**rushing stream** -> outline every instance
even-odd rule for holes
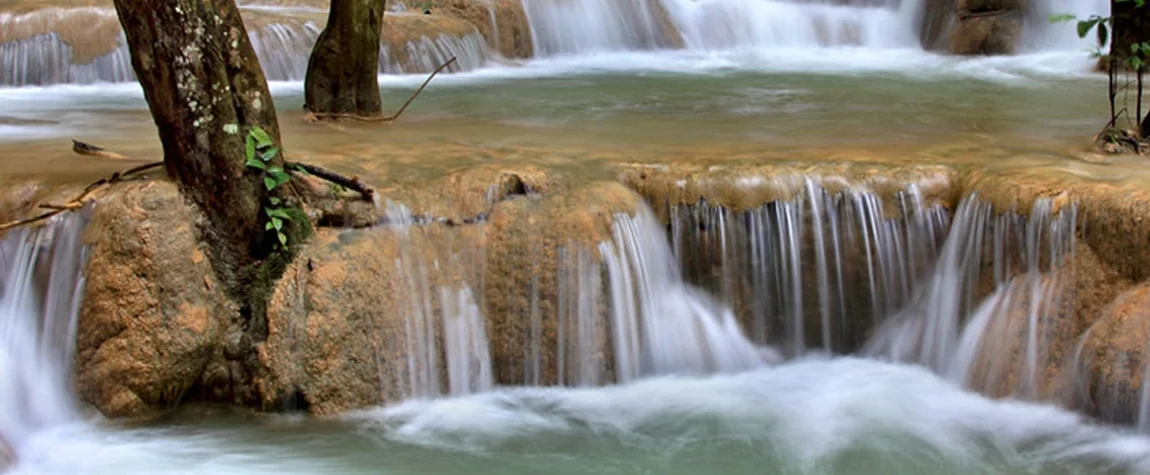
[[[1053,405],[1032,403],[1069,276],[1058,266],[1074,256],[1077,210],[1039,199],[1028,216],[996,215],[975,195],[950,211],[921,202],[914,185],[901,196],[902,219],[887,219],[880,197],[864,189],[830,194],[817,179],[803,178],[796,199],[736,213],[704,202],[673,208],[665,226],[646,208],[615,216],[612,237],[589,248],[565,247],[557,286],[562,333],[545,342],[537,320],[526,341],[521,381],[497,386],[482,281],[429,285],[442,262],[426,258],[413,238],[394,268],[406,278],[405,401],[340,416],[260,415],[212,406],[192,406],[147,423],[104,420],[83,411],[70,381],[86,251],[82,243],[86,212],[72,213],[34,231],[10,231],[0,242],[0,457],[17,474],[313,473],[416,474],[874,474],[1150,474],[1150,439],[1129,427],[1105,426]],[[1103,110],[1085,91],[1105,89],[1073,31],[1035,19],[1052,12],[1088,14],[1105,8],[1105,0],[1053,0],[1032,14],[1017,57],[957,58],[926,51],[920,41],[924,1],[640,0],[523,0],[537,58],[517,64],[496,63],[480,37],[420,42],[407,49],[423,66],[404,68],[386,61],[380,78],[387,96],[419,85],[422,71],[449,54],[467,56],[459,72],[438,77],[400,134],[364,140],[472,141],[494,149],[509,144],[548,147],[575,156],[609,152],[630,160],[637,143],[708,150],[765,149],[781,153],[823,146],[830,136],[843,147],[946,143],[994,144],[1012,153],[1042,155],[1094,125]],[[81,66],[52,34],[0,45],[0,152],[35,154],[33,174],[52,169],[39,141],[82,135],[123,152],[157,153],[153,127],[122,48]],[[309,20],[315,11],[248,6],[246,11],[307,17],[252,33],[282,114],[302,104],[300,76],[317,29]],[[284,134],[289,150],[326,151],[331,134],[302,130]],[[548,369],[538,348],[559,341],[558,360]],[[394,225],[373,232],[406,233],[405,211],[399,206]],[[745,177],[741,187],[771,186],[770,177]],[[537,385],[548,370],[557,373],[559,387]],[[991,400],[978,392],[1012,396]],[[18,18],[0,15],[0,26]]]

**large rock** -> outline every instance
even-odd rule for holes
[[[1147,353],[1150,347],[1150,283],[1143,283],[1123,293],[1104,310],[1098,320],[1085,335],[1077,360],[1082,380],[1078,403],[1079,407],[1109,422],[1129,424],[1138,420],[1143,387],[1147,373]]]
[[[77,351],[77,386],[82,398],[108,416],[133,416],[176,405],[196,382],[217,346],[227,321],[239,317],[222,293],[197,233],[199,214],[181,198],[175,185],[165,180],[121,185],[99,199],[93,217],[85,233],[85,241],[90,247],[85,293],[78,328]]]
[[[493,382],[504,384],[524,384],[533,320],[541,323],[534,331],[544,336],[538,349],[539,383],[552,384],[558,381],[556,340],[560,299],[556,279],[562,263],[560,255],[564,246],[588,248],[608,238],[615,213],[634,211],[638,197],[617,183],[599,183],[573,190],[570,195],[553,197],[520,191],[528,188],[505,181],[493,188],[490,182],[485,186],[496,199],[490,211],[479,211],[480,221],[447,217],[422,225],[339,231],[321,229],[278,283],[268,311],[269,334],[266,342],[256,345],[263,373],[254,382],[266,408],[302,408],[318,414],[329,414],[421,396],[472,390],[478,381],[464,381],[448,370],[445,321],[480,314],[483,318],[488,347],[475,350],[490,357]],[[449,177],[457,190],[467,190],[476,170]],[[470,358],[471,374],[476,375],[484,357]],[[450,215],[461,208],[428,206]]]
[[[1024,0],[959,0],[957,4],[957,19],[950,38],[950,48],[953,53],[965,55],[989,55],[1010,54],[1014,51],[1022,32],[1026,5]]]

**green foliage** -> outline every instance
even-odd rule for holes
[[[1076,30],[1079,38],[1085,38],[1093,30],[1095,31],[1097,43],[1096,55],[1104,57],[1109,56],[1101,52],[1101,48],[1105,47],[1110,38],[1110,32],[1113,27],[1113,16],[1092,15],[1084,19],[1079,19],[1074,14],[1051,14],[1048,20],[1052,23],[1076,22]],[[1145,64],[1143,59],[1150,49],[1143,50],[1142,45],[1146,47],[1147,43],[1142,43],[1137,47],[1132,48],[1132,55],[1124,61],[1126,66],[1138,68]],[[1118,3],[1134,3],[1136,8],[1143,8],[1148,0],[1114,0]]]
[[[270,136],[262,128],[255,126],[249,132],[245,141],[245,149],[246,167],[260,171],[263,175],[263,181],[267,191],[271,192],[289,182],[291,177],[283,168],[271,165],[272,160],[278,155],[279,151]],[[265,224],[265,232],[275,232],[280,246],[287,248],[288,236],[285,230],[285,222],[295,219],[290,212],[292,208],[284,207],[281,198],[270,196],[263,210],[269,221]]]

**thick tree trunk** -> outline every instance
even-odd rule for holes
[[[382,112],[378,78],[380,39],[386,0],[332,0],[327,24],[311,54],[305,80],[305,109],[318,114],[347,114],[366,117],[380,116]]]
[[[242,292],[243,272],[270,253],[275,236],[265,233],[261,214],[267,195],[260,173],[245,166],[245,137],[251,128],[259,126],[280,144],[275,110],[267,85],[234,0],[115,0],[135,69],[158,130],[169,175],[181,182],[183,193],[202,208],[209,220],[204,236],[213,252],[216,273],[233,292]],[[273,164],[282,165],[282,156],[275,157]]]

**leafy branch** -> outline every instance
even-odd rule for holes
[[[263,175],[263,182],[267,191],[271,192],[289,182],[291,177],[282,167],[270,165],[272,161],[279,153],[279,149],[266,131],[257,126],[251,129],[246,137],[245,144],[246,167],[261,171]],[[269,220],[265,226],[265,231],[274,231],[281,246],[287,246],[288,237],[284,230],[285,221],[291,221],[292,217],[289,213],[289,208],[285,207],[281,198],[272,195],[263,209]]]
[[[1138,35],[1130,41],[1128,53],[1123,53],[1116,38],[1112,38],[1115,25],[1115,17],[1119,15],[1116,11],[1109,16],[1094,15],[1081,19],[1071,14],[1056,14],[1049,17],[1050,22],[1055,23],[1076,22],[1076,30],[1078,37],[1084,39],[1094,30],[1097,45],[1093,51],[1093,55],[1108,62],[1108,94],[1110,109],[1110,120],[1105,128],[1115,127],[1119,118],[1124,115],[1129,119],[1129,113],[1127,108],[1118,109],[1115,102],[1121,88],[1129,94],[1131,87],[1128,77],[1125,86],[1119,88],[1116,69],[1120,66],[1124,69],[1134,71],[1137,79],[1136,90],[1136,104],[1134,122],[1142,121],[1143,85],[1143,78],[1147,64],[1147,59],[1150,55],[1150,43],[1142,40],[1145,35],[1135,23],[1123,27],[1132,30],[1124,36]],[[1145,8],[1148,0],[1114,0],[1115,5],[1132,3],[1135,10]],[[1150,134],[1150,116],[1138,128],[1138,135],[1144,137]],[[1110,45],[1110,52],[1106,54],[1103,50],[1112,39],[1116,42]]]

